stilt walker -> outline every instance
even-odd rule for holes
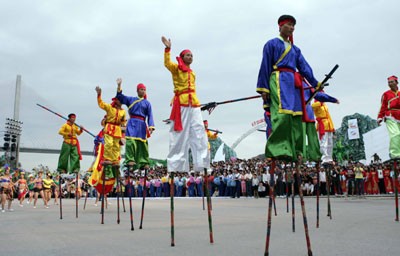
[[[315,79],[311,68],[301,53],[300,49],[293,44],[293,33],[296,20],[293,16],[287,15],[283,15],[278,20],[280,36],[269,41],[264,45],[263,56],[259,73],[256,91],[261,94],[263,101],[269,104],[271,115],[272,131],[268,139],[265,152],[265,157],[277,160],[285,160],[289,162],[294,162],[298,161],[298,154],[304,155],[305,141],[305,134],[302,121],[303,109],[304,95],[302,95],[303,77],[318,91],[322,85]],[[305,225],[306,238],[308,255],[312,255],[311,244],[308,235],[308,230],[304,204],[302,200],[303,220]],[[265,255],[269,255],[269,249],[267,245],[265,251]],[[269,203],[272,205],[272,198]],[[302,196],[301,188],[299,192]]]
[[[66,172],[71,173],[76,172],[77,176],[80,169],[80,161],[82,158],[79,142],[77,138],[78,135],[82,134],[83,130],[83,127],[78,128],[75,124],[76,115],[72,113],[68,115],[68,119],[66,123],[60,128],[58,133],[63,136],[64,141],[63,142],[59,158],[58,165],[57,169],[59,173],[64,173]],[[78,210],[77,191],[78,187],[75,185],[76,189],[75,193],[76,201],[76,218],[78,218]],[[62,209],[61,198],[60,201],[60,219],[62,219]],[[61,195],[62,190],[60,190]],[[60,184],[61,187],[61,181]]]
[[[395,206],[396,214],[395,221],[399,221],[398,198],[398,177],[397,162],[400,158],[400,100],[398,86],[398,78],[393,75],[388,78],[388,85],[390,89],[383,93],[381,100],[381,105],[377,120],[379,126],[383,120],[386,124],[390,140],[389,151],[389,155],[393,162],[393,167],[395,175],[393,184],[395,189]]]
[[[105,103],[102,99],[102,90],[98,85],[95,89],[97,93],[97,101],[99,108],[103,109],[106,113],[105,117],[103,118],[104,122],[103,137],[104,135],[104,145],[102,154],[100,164],[103,165],[101,178],[102,176],[102,225],[104,222],[104,204],[105,196],[107,192],[105,186],[106,183],[110,183],[112,189],[117,179],[118,181],[118,176],[115,169],[119,167],[121,157],[120,152],[121,140],[123,136],[123,129],[120,127],[124,127],[126,123],[126,113],[124,109],[122,109],[122,102],[117,98],[113,98],[111,104]],[[118,207],[117,222],[119,221],[119,209]]]
[[[102,129],[94,139],[95,147],[94,146],[95,157],[96,157],[90,168],[91,172],[91,175],[88,181],[89,184],[95,188],[97,192],[101,197],[101,207],[100,214],[102,214],[101,219],[101,223],[104,224],[104,208],[107,208],[107,204],[104,204],[105,196],[112,190],[116,180],[112,170],[112,165],[110,161],[105,161],[104,156],[105,149],[104,134],[105,129]],[[104,128],[106,125],[106,118],[103,118],[101,124]]]
[[[126,127],[126,132],[125,159],[124,164],[128,166],[128,170],[135,168],[140,170],[145,168],[145,180],[147,177],[147,171],[149,168],[149,156],[148,139],[155,129],[151,103],[147,99],[147,94],[146,87],[143,83],[139,83],[136,87],[137,97],[123,95],[122,84],[122,78],[117,78],[117,95],[116,97],[122,104],[127,106],[130,118]],[[146,189],[144,189],[142,205],[140,228],[141,229],[143,224],[144,208],[145,203]],[[146,180],[144,182],[144,188],[146,185]],[[133,223],[132,225],[132,231],[133,229]],[[130,205],[131,203],[131,197],[130,200]]]
[[[189,149],[191,150],[193,162],[193,171],[197,172],[201,172],[210,167],[210,161],[208,151],[208,143],[200,107],[200,103],[196,93],[195,75],[190,66],[193,60],[193,56],[190,50],[183,50],[177,58],[178,63],[172,62],[170,57],[171,45],[171,40],[162,37],[161,40],[165,47],[164,60],[164,65],[171,73],[173,79],[174,91],[174,96],[172,102],[172,108],[170,118],[170,142],[169,153],[167,157],[167,169],[171,176],[171,187],[174,187],[173,176],[178,172],[189,172]],[[175,245],[174,237],[173,206],[173,193],[171,193],[171,246]],[[211,208],[208,209],[210,234],[212,234]],[[212,235],[210,237],[210,243],[213,243]],[[211,206],[210,199],[207,205]]]
[[[307,131],[309,142],[309,151],[313,150],[315,152],[307,152],[310,157],[307,159],[317,162],[318,183],[317,198],[317,229],[319,226],[319,163],[321,159],[324,166],[325,172],[327,178],[328,194],[327,193],[328,215],[331,219],[330,187],[330,179],[329,179],[332,163],[333,165],[333,135],[334,129],[333,122],[330,116],[327,105],[324,102],[329,102],[339,104],[339,100],[325,93],[322,91],[314,93],[314,98],[315,102],[310,106],[308,103],[306,106],[310,112],[308,115],[314,122],[314,113],[316,118],[318,135],[314,127]],[[307,97],[307,93],[305,89],[305,97]],[[310,95],[308,102],[311,101]]]

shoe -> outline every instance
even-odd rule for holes
[[[4,209],[0,211],[3,213],[6,211]]]
[[[32,207],[35,209],[36,209],[36,206]]]
[[[96,203],[93,205],[97,207],[98,206]]]
[[[49,209],[49,206],[45,206],[46,209]]]
[[[27,200],[27,204],[30,204],[29,200],[28,202]]]
[[[15,210],[11,208],[11,209],[6,210],[9,212],[13,212]]]
[[[21,207],[25,206],[23,204],[19,204],[20,208]]]

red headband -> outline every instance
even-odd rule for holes
[[[184,50],[180,53],[180,57],[182,57],[187,53],[192,52],[190,50],[186,49]]]
[[[146,91],[146,86],[144,84],[140,83],[137,85],[137,90],[141,89],[145,89]],[[147,99],[147,94],[146,92],[143,98],[146,99]]]
[[[293,20],[291,19],[285,19],[278,23],[279,27],[281,27],[285,24],[289,22],[293,22]],[[289,40],[292,44],[293,46],[293,35],[291,35],[290,37],[289,35]]]
[[[283,20],[277,24],[280,26],[280,27],[289,22],[293,22],[294,21],[290,19],[286,19],[284,20]]]
[[[389,82],[390,81],[393,80],[398,81],[398,78],[395,76],[393,75],[387,78]]]
[[[137,90],[142,89],[146,89],[146,86],[144,84],[140,83],[137,85]]]

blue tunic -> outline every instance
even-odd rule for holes
[[[130,116],[126,129],[126,139],[133,139],[140,140],[146,142],[147,140],[147,128],[154,128],[154,122],[152,112],[151,104],[147,99],[136,97],[131,97],[123,95],[122,92],[118,92],[116,98],[124,105],[128,106],[128,112]]]
[[[308,80],[313,87],[317,87],[318,83],[314,76],[311,68],[303,56],[299,48],[294,45],[287,46],[281,37],[269,40],[265,45],[263,51],[263,57],[259,72],[256,92],[260,93],[265,92],[270,93],[270,83],[276,83],[278,88],[279,95],[279,113],[283,113],[295,115],[302,115],[302,108],[300,90],[294,86],[294,72],[298,71],[302,76]],[[278,61],[285,51],[286,47],[291,47],[285,57],[277,63]]]

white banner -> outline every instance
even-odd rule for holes
[[[349,140],[355,139],[359,139],[360,137],[358,125],[358,123],[357,119],[352,119],[348,120],[348,136]]]

